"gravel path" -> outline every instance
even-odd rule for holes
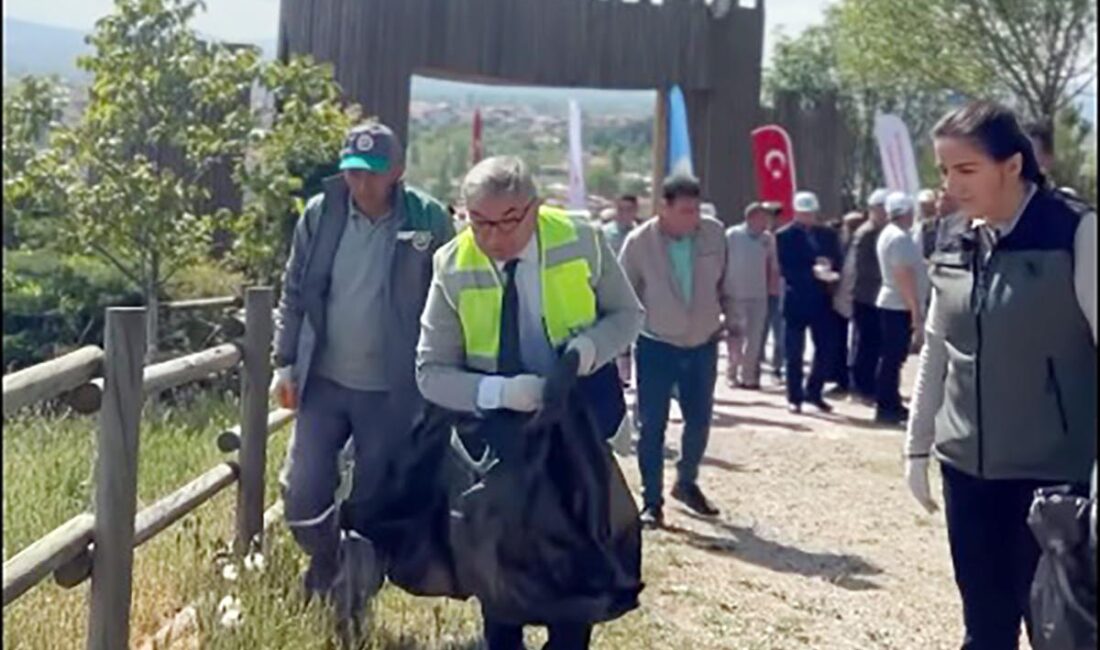
[[[871,407],[834,399],[834,414],[788,415],[782,388],[766,380],[762,391],[730,390],[720,378],[710,445],[700,479],[701,487],[723,511],[714,521],[699,519],[670,499],[666,507],[667,530],[647,532],[645,542],[647,588],[643,595],[643,609],[674,639],[690,639],[694,648],[937,649],[957,648],[961,639],[961,610],[953,579],[942,512],[926,516],[905,487],[901,457],[902,429],[875,426]],[[640,492],[635,456],[619,457],[632,488]],[[681,422],[675,407],[667,445],[678,449]],[[902,394],[908,394],[917,359],[912,356],[906,365]],[[666,494],[675,475],[670,458],[666,468]],[[939,502],[939,468],[933,470],[933,492]]]

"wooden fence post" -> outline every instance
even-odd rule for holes
[[[240,470],[238,494],[235,549],[240,553],[249,553],[254,538],[261,534],[263,524],[269,387],[272,375],[270,352],[273,333],[273,321],[274,293],[271,287],[256,287],[245,290],[245,332],[243,350],[243,366],[241,374],[241,431],[238,461]]]
[[[146,351],[146,310],[142,308],[109,308],[106,315],[103,373],[104,389],[97,441],[95,480],[95,503],[94,550],[87,643],[88,650],[116,650],[129,647],[129,630],[140,423],[143,401],[143,361]]]

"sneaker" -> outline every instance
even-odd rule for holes
[[[788,412],[792,414],[801,414],[802,412],[801,404],[792,403],[788,403],[787,408]]]
[[[663,512],[661,506],[646,506],[640,514],[640,520],[643,528],[650,529],[656,529],[664,526],[664,521]]]
[[[718,515],[720,511],[705,497],[698,485],[694,483],[688,484],[683,484],[677,483],[673,488],[671,496],[684,504],[690,509],[698,514],[706,516],[714,516]]]
[[[820,399],[808,401],[809,403],[816,407],[819,410],[824,413],[833,413],[833,407],[823,400],[819,398]]]

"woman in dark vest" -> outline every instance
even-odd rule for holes
[[[989,102],[976,102],[948,113],[933,129],[935,154],[947,192],[969,224],[938,243],[929,261],[933,290],[905,445],[906,477],[913,495],[930,512],[935,510],[927,479],[929,456],[935,456],[942,468],[944,507],[956,581],[962,599],[965,628],[964,650],[1017,649],[1021,619],[1028,623],[1028,595],[1040,551],[1026,521],[1035,488],[1067,483],[1084,495],[1096,456],[1096,214],[1076,199],[1049,188],[1028,139],[1010,110]]]

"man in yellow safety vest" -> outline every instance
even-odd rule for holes
[[[417,364],[417,383],[426,399],[450,410],[478,414],[498,409],[532,413],[541,407],[545,380],[564,350],[575,350],[579,359],[578,375],[586,376],[612,361],[634,341],[642,325],[642,307],[597,225],[567,216],[566,212],[541,205],[527,166],[515,156],[486,158],[467,173],[460,191],[469,227],[437,252],[434,259],[434,274],[422,318]],[[484,621],[487,650],[516,650],[522,647],[522,626],[495,623],[492,619]],[[587,648],[592,626],[584,624],[550,625],[550,648]]]

